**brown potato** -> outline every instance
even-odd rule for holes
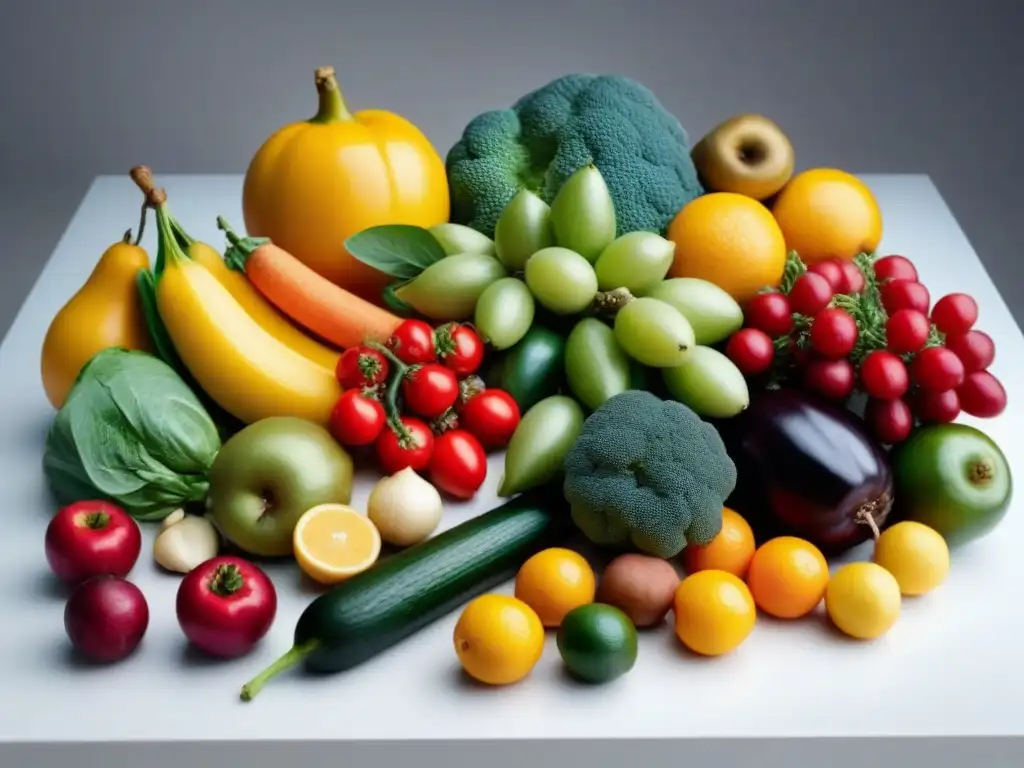
[[[608,565],[601,579],[595,600],[621,608],[637,628],[650,627],[662,622],[671,607],[676,589],[681,580],[672,565],[663,559],[645,555],[629,553],[619,556]]]

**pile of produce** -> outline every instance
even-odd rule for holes
[[[948,578],[950,550],[989,535],[1009,509],[1013,483],[1008,459],[990,437],[957,417],[998,418],[1008,394],[992,372],[995,343],[978,325],[982,308],[965,293],[932,298],[909,257],[879,254],[883,215],[863,182],[835,168],[795,172],[795,150],[779,126],[759,114],[731,117],[695,144],[647,88],[620,76],[569,75],[472,120],[444,160],[408,120],[384,111],[350,112],[330,67],[315,72],[320,105],[315,117],[285,126],[258,150],[244,178],[244,229],[210,211],[225,239],[223,250],[192,238],[145,166],[131,169],[141,193],[142,223],[103,253],[92,275],[53,320],[42,349],[42,384],[56,412],[43,455],[43,472],[59,508],[45,533],[46,558],[53,573],[72,587],[65,609],[65,631],[81,654],[106,663],[129,657],[147,634],[150,606],[131,576],[150,525],[156,564],[181,578],[175,609],[184,637],[212,657],[239,657],[254,649],[275,621],[279,597],[259,558],[289,558],[324,590],[299,617],[292,647],[241,689],[245,701],[292,666],[336,673],[362,663],[454,611],[453,652],[469,676],[487,685],[508,685],[526,678],[544,654],[548,630],[567,670],[582,681],[605,684],[631,671],[643,646],[637,631],[671,624],[680,643],[701,657],[730,653],[752,636],[760,613],[786,620],[824,618],[851,638],[876,639],[896,625],[903,600],[930,593]],[[502,466],[493,509],[440,532],[446,505],[476,498],[494,466]],[[357,467],[379,472],[364,510],[351,505]],[[148,220],[156,225],[158,249],[153,262],[138,243]],[[369,139],[387,137],[388,155],[345,150]],[[866,559],[834,563],[860,545],[871,547]]]

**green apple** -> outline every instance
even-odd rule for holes
[[[334,439],[327,430],[315,423],[292,417],[272,417],[255,422],[235,434],[223,445],[210,470],[207,510],[218,528],[228,541],[251,555],[268,557],[292,555],[292,532],[302,514],[314,506],[325,503],[350,503],[354,471],[352,458]]]

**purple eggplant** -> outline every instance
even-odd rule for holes
[[[739,474],[736,490],[726,504],[748,519],[759,542],[778,535],[794,535],[816,544],[827,555],[838,555],[873,537],[872,527],[883,528],[893,504],[893,482],[886,451],[870,437],[859,417],[851,411],[799,390],[782,389],[757,393],[747,410],[734,418],[715,423]]]

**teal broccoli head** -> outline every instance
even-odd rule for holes
[[[631,390],[610,398],[586,420],[581,434],[565,459],[564,493],[577,527],[595,544],[617,548],[633,547],[650,555],[666,558],[676,556],[687,544],[707,545],[722,528],[722,506],[737,484],[737,472],[716,429],[680,402],[664,401],[647,391]]]
[[[502,209],[521,188],[528,188],[549,203],[572,174],[592,161],[601,171],[615,204],[619,234],[642,229],[662,233],[676,213],[688,202],[704,192],[691,158],[688,135],[675,117],[669,113],[649,89],[623,76],[575,74],[562,77],[520,98],[511,108],[486,112],[473,119],[447,155],[446,163],[451,193],[451,221],[471,226],[491,237]]]

